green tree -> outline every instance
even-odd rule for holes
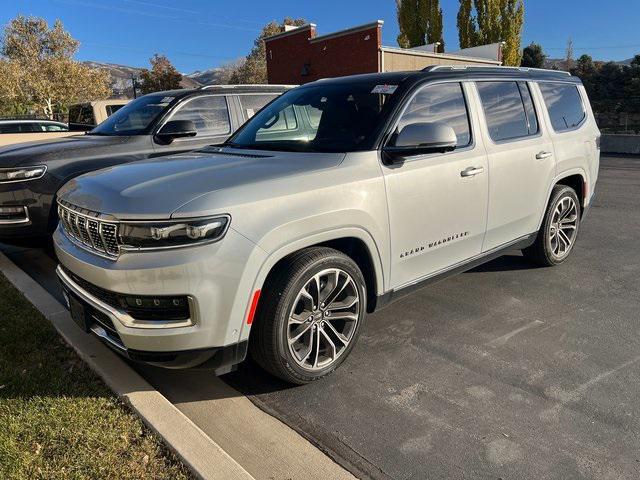
[[[146,94],[158,91],[171,90],[181,88],[180,83],[182,79],[182,75],[178,72],[166,56],[158,54],[156,54],[150,59],[151,69],[143,69],[140,73],[140,88],[142,93]]]
[[[79,47],[79,43],[66,31],[58,19],[51,29],[44,18],[18,16],[5,26],[0,43],[0,71],[3,85],[0,89],[0,105],[6,108],[7,104],[16,113],[27,113],[30,109],[35,109],[50,117],[57,111],[65,111],[70,103],[105,98],[110,95],[109,76],[103,71],[89,67],[72,59]]]
[[[295,19],[287,17],[280,23],[273,21],[264,26],[259,36],[255,39],[253,48],[248,55],[245,61],[238,64],[237,68],[234,69],[229,76],[229,83],[234,84],[260,84],[267,83],[266,49],[265,45],[264,38],[283,32],[286,25],[297,26],[307,25],[307,21],[301,18]]]
[[[440,42],[439,51],[444,51],[443,27],[443,15],[439,0],[396,0],[397,6],[397,16],[400,32],[397,38],[398,44],[404,48],[408,48]]]
[[[522,67],[537,68],[544,68],[546,57],[540,44],[534,43],[532,42],[530,45],[524,48],[522,56],[521,65]]]
[[[457,22],[459,34],[459,41],[461,48],[466,48],[500,42],[506,42],[501,52],[504,65],[520,66],[522,52],[520,48],[522,27],[524,22],[524,0],[460,0]]]

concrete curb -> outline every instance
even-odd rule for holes
[[[162,438],[165,442],[194,473],[200,479],[253,479],[253,477],[204,432],[112,351],[95,338],[82,332],[73,322],[65,308],[34,280],[0,252],[0,270],[13,285],[49,320],[64,339],[77,353],[103,380],[111,389],[137,413],[148,427]]]

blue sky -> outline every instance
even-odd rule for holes
[[[316,24],[321,34],[380,19],[384,20],[383,40],[386,45],[396,45],[398,30],[395,15],[395,0],[323,0],[317,1],[209,0],[41,0],[0,0],[0,24],[4,25],[17,14],[41,16],[52,22],[59,17],[68,30],[82,43],[78,59],[116,63],[134,66],[145,66],[154,52],[167,54],[181,72],[185,73],[210,68],[247,54],[262,25],[285,16],[302,17]],[[640,52],[639,20],[640,16],[640,0],[525,0],[526,13],[523,46],[532,41],[540,42],[549,56],[562,58],[568,37],[573,39],[576,56],[587,52],[597,59],[624,60]],[[456,16],[459,0],[440,0],[445,16],[445,41],[449,51],[457,46]]]

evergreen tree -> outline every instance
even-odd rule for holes
[[[461,0],[457,19],[459,34],[459,41],[461,48],[465,48],[504,41],[505,45],[502,50],[502,57],[504,65],[520,66],[522,53],[520,49],[521,35],[524,19],[524,0]]]
[[[544,68],[546,57],[540,44],[532,43],[530,45],[524,48],[521,63],[521,67],[538,68]]]
[[[440,44],[439,51],[444,51],[443,28],[443,15],[440,7],[439,0],[397,0],[397,15],[400,31],[400,33],[397,39],[399,45],[404,48],[409,48],[439,42]]]

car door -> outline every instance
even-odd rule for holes
[[[183,102],[161,123],[158,130],[169,121],[178,120],[189,120],[194,123],[196,130],[196,137],[177,138],[167,145],[158,142],[154,142],[155,155],[165,155],[195,150],[210,145],[224,142],[233,131],[228,99],[225,95],[202,95],[188,98]]]
[[[487,226],[487,231],[482,251],[488,251],[508,244],[537,230],[542,211],[546,205],[548,188],[555,174],[554,150],[551,140],[538,115],[540,104],[535,105],[531,86],[525,81],[477,81],[476,86],[483,117],[482,128],[489,160],[490,181]]]
[[[485,231],[488,188],[487,159],[481,137],[477,136],[478,122],[473,98],[469,96],[467,83],[447,82],[427,85],[416,92],[409,101],[399,119],[396,131],[411,123],[426,122],[442,122],[453,127],[458,140],[456,150],[447,153],[422,155],[406,158],[402,164],[383,166],[389,213],[391,250],[391,288],[401,288],[443,271],[457,264],[480,254]]]

